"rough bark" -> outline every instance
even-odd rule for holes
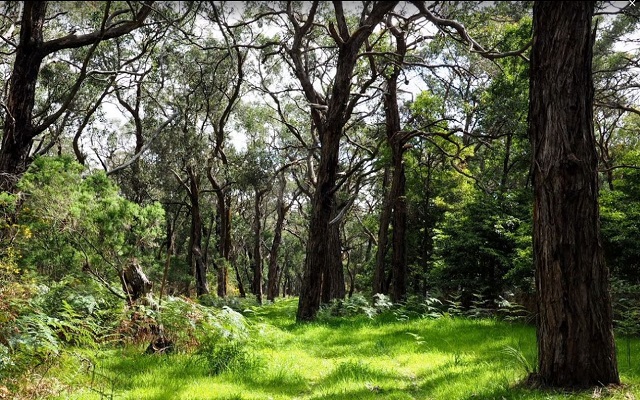
[[[220,185],[213,175],[211,167],[207,170],[207,175],[216,195],[217,203],[216,201],[217,213],[219,220],[218,250],[220,256],[226,261],[230,261],[231,237],[231,207],[230,196],[227,188]],[[228,268],[227,262],[217,266],[217,295],[220,297],[227,297]],[[242,285],[242,281],[238,276],[238,283],[241,296],[245,297],[244,287]]]
[[[350,35],[342,10],[342,2],[334,1],[339,33],[334,29],[330,31],[339,48],[336,64],[336,71],[325,116],[317,108],[311,112],[320,140],[320,160],[316,176],[316,185],[311,204],[311,214],[305,264],[297,314],[297,321],[308,321],[314,319],[320,306],[322,288],[325,272],[331,270],[331,263],[340,259],[339,248],[330,245],[333,233],[330,224],[335,204],[336,178],[339,158],[340,138],[356,102],[350,104],[351,80],[360,47],[371,34],[374,28],[398,2],[378,2],[374,4],[368,16],[354,32]],[[311,27],[318,2],[314,2],[307,21],[300,27],[294,16],[290,15],[291,22],[296,24],[296,33],[290,53],[294,67],[294,72],[301,84],[307,100],[313,104],[319,104],[319,98],[304,67],[302,56],[302,45],[303,37]]]
[[[387,90],[383,98],[385,113],[387,141],[392,151],[392,180],[390,192],[391,205],[393,209],[392,224],[393,235],[392,240],[392,259],[391,263],[392,275],[391,288],[390,292],[392,301],[400,302],[406,299],[407,283],[406,229],[407,221],[406,190],[406,180],[403,156],[405,151],[406,137],[401,130],[401,124],[398,103],[397,82],[407,49],[405,33],[401,30],[394,26],[390,26],[390,30],[396,41],[396,59],[391,74],[386,78]]]
[[[135,301],[144,297],[152,290],[152,284],[147,277],[140,266],[134,259],[122,272],[121,281],[125,294],[127,295],[128,303],[131,307]]]
[[[344,273],[344,268],[342,262],[342,243],[340,237],[340,224],[337,218],[339,212],[334,205],[331,221],[336,221],[329,224],[329,236],[325,239],[328,240],[329,255],[331,258],[324,273],[323,287],[321,297],[322,303],[327,304],[332,300],[337,299],[343,299],[346,294],[345,280]]]
[[[597,158],[593,124],[592,44],[591,22],[594,8],[594,2],[536,2],[534,9],[534,35],[531,62],[529,127],[534,157],[533,164],[535,198],[534,205],[534,254],[538,308],[537,334],[539,362],[539,371],[536,377],[542,384],[557,387],[586,387],[619,383],[613,334],[611,302],[608,283],[609,273],[604,261],[599,231]]]
[[[56,121],[58,117],[64,113],[81,82],[81,78],[61,109],[46,118],[40,126],[34,126],[32,121],[38,75],[44,57],[63,49],[77,48],[93,44],[127,34],[141,26],[151,11],[152,1],[145,2],[133,20],[110,26],[104,26],[108,19],[106,14],[100,29],[84,35],[71,34],[44,42],[43,37],[43,28],[46,17],[47,1],[24,1],[20,35],[10,80],[5,110],[6,114],[0,156],[0,190],[13,191],[18,178],[29,167],[31,146],[35,137]]]
[[[332,190],[335,183],[338,161],[339,135],[327,135],[323,146],[318,175],[317,174],[318,184],[312,200],[312,211],[310,223],[309,236],[307,244],[305,266],[302,282],[297,317],[299,321],[313,320],[321,304],[321,295],[326,273],[330,268],[329,264],[336,258],[330,252],[335,250],[335,246],[330,246],[330,240],[333,234],[330,224],[335,199]]]
[[[39,71],[44,55],[40,48],[43,42],[43,27],[46,15],[47,2],[25,1],[21,23],[20,44],[17,49],[6,102],[6,114],[2,144],[0,151],[0,191],[12,191],[19,175],[26,171],[29,164],[29,153],[35,133],[31,118],[35,102],[36,85]]]
[[[393,156],[394,162],[392,186],[393,200],[393,211],[392,228],[393,232],[392,243],[392,278],[390,294],[393,302],[400,302],[406,300],[407,288],[407,276],[408,270],[407,266],[406,243],[407,210],[406,199],[406,181],[403,157],[404,152],[403,150],[404,142],[398,138],[394,142]]]

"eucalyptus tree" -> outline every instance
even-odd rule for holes
[[[285,218],[296,202],[306,205],[312,197],[312,188],[315,183],[315,166],[319,158],[318,149],[318,140],[315,128],[310,122],[309,112],[300,106],[305,102],[303,97],[293,88],[281,61],[275,57],[269,57],[270,49],[260,47],[258,55],[261,61],[255,65],[257,82],[251,83],[253,90],[265,99],[263,106],[270,109],[270,113],[262,113],[269,116],[270,121],[264,120],[265,124],[281,126],[276,131],[277,136],[272,146],[281,165],[288,164],[286,169],[282,169],[276,176],[276,220],[273,230],[274,235],[269,254],[269,262],[267,282],[267,299],[272,300],[277,297],[282,283],[282,294],[286,293],[285,286],[291,294],[291,288],[300,286],[292,281],[292,270],[286,271],[279,264],[281,244],[286,244],[286,236],[292,236],[297,240],[302,239],[300,230],[304,230],[299,224],[300,218],[307,219],[302,210],[303,205],[297,208],[299,218]],[[268,43],[274,38],[263,38]],[[292,181],[292,185],[287,184],[288,180]],[[289,282],[282,282],[283,278]],[[290,245],[288,249],[295,247]]]
[[[253,239],[251,256],[252,264],[252,270],[251,289],[257,300],[261,305],[263,296],[264,264],[262,248],[264,243],[263,239],[264,215],[265,214],[263,204],[265,196],[271,191],[274,168],[273,160],[268,152],[266,151],[265,144],[258,140],[249,144],[247,151],[243,156],[243,165],[238,173],[238,184],[245,187],[253,192],[253,220],[251,224],[252,228]]]
[[[227,292],[228,270],[231,245],[231,205],[230,188],[232,183],[228,158],[234,149],[227,149],[229,138],[227,127],[242,93],[245,56],[239,48],[233,45],[236,31],[229,28],[225,22],[232,10],[211,3],[194,3],[168,33],[160,37],[156,46],[151,48],[148,56],[140,57],[131,67],[134,73],[132,78],[122,82],[117,88],[116,101],[129,118],[128,126],[133,132],[134,156],[124,160],[117,166],[118,178],[127,183],[136,198],[143,189],[145,198],[160,198],[172,212],[168,219],[179,221],[188,218],[189,231],[177,236],[175,251],[184,251],[199,295],[207,293],[207,277],[210,266],[216,270],[218,296],[225,297]],[[119,55],[131,54],[133,46],[123,45],[117,49]],[[156,130],[146,133],[153,125],[160,126]],[[187,241],[188,250],[179,244]],[[203,29],[203,22],[209,23]]]
[[[224,260],[217,268],[218,285],[217,290],[218,296],[225,297],[227,293],[227,265],[230,259],[231,241],[231,201],[229,188],[232,183],[228,174],[229,164],[225,150],[226,145],[229,139],[228,125],[236,108],[245,92],[248,49],[241,47],[240,43],[250,43],[256,40],[255,33],[248,29],[242,24],[234,26],[232,19],[235,11],[232,4],[219,6],[211,2],[207,12],[207,18],[217,26],[218,32],[222,37],[220,44],[202,47],[204,51],[211,50],[217,52],[220,61],[213,64],[210,86],[217,91],[217,97],[208,99],[212,107],[207,108],[207,117],[212,130],[211,141],[211,151],[209,155],[207,176],[217,197],[217,213],[219,220],[220,231],[218,243],[219,253]]]
[[[406,141],[406,135],[402,130],[398,101],[398,79],[403,70],[403,62],[407,52],[407,26],[401,27],[395,26],[390,15],[385,22],[395,41],[395,48],[389,56],[390,60],[383,74],[385,92],[382,95],[385,117],[385,128],[388,147],[391,149],[391,185],[384,203],[381,218],[377,261],[373,281],[373,293],[387,293],[385,273],[385,254],[387,250],[387,234],[389,222],[393,221],[392,259],[391,264],[391,277],[392,299],[397,302],[403,300],[406,295],[406,255],[405,251],[406,215],[405,179],[403,157]],[[386,181],[388,171],[384,174]]]
[[[273,239],[269,251],[267,281],[267,300],[273,301],[279,294],[280,290],[280,286],[284,272],[284,266],[279,261],[280,252],[283,241],[283,233],[285,226],[287,214],[300,194],[301,190],[297,189],[287,193],[287,182],[286,171],[281,171],[276,178],[277,182],[276,203],[276,221],[273,230]]]
[[[85,10],[87,18],[76,26],[60,24],[52,30],[52,15],[62,15],[69,3],[55,3],[50,6],[48,2],[25,1],[22,5],[22,15],[20,21],[13,21],[6,25],[19,26],[19,35],[4,37],[4,42],[9,44],[9,52],[12,56],[12,70],[6,97],[2,145],[0,152],[0,189],[12,191],[18,175],[25,171],[31,161],[30,152],[34,138],[40,135],[62,116],[69,107],[90,71],[90,61],[101,42],[129,34],[145,24],[153,10],[154,2],[117,3],[105,2],[95,9]],[[58,106],[51,110],[34,110],[41,67],[44,61],[70,49],[76,49],[84,54],[82,62],[79,66],[75,81],[57,101]],[[9,32],[16,31],[13,27]],[[68,29],[63,32],[60,28]]]
[[[611,302],[609,290],[609,272],[604,261],[599,231],[597,155],[593,126],[593,108],[594,90],[592,74],[593,36],[591,20],[594,12],[594,2],[571,2],[551,3],[538,2],[534,4],[533,23],[534,41],[531,58],[529,128],[532,146],[535,199],[534,228],[534,253],[538,307],[538,378],[543,384],[562,387],[606,385],[619,383],[613,334]]]
[[[333,290],[336,297],[344,296],[344,281],[340,282],[326,279],[334,272],[337,277],[342,270],[338,226],[329,223],[336,217],[335,198],[340,148],[340,144],[345,126],[366,90],[372,83],[358,77],[359,88],[352,83],[352,78],[361,48],[387,13],[394,8],[397,2],[375,2],[359,10],[359,19],[350,25],[341,1],[332,3],[335,23],[322,18],[322,4],[316,1],[301,9],[289,2],[284,10],[273,10],[272,14],[279,16],[287,39],[282,41],[277,52],[291,69],[307,102],[314,127],[317,131],[320,145],[320,158],[316,173],[316,180],[311,206],[311,216],[304,274],[297,317],[300,322],[313,319],[320,306],[323,285],[337,285]],[[329,31],[332,43],[319,47],[315,42],[320,34]],[[321,70],[317,62],[324,62]]]

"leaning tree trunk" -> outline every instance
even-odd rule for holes
[[[531,60],[529,127],[534,157],[533,164],[535,197],[534,206],[534,253],[538,307],[537,333],[539,362],[538,378],[542,384],[559,387],[583,387],[619,383],[613,334],[611,302],[608,283],[609,273],[604,261],[599,232],[597,159],[592,110],[594,88],[592,80],[592,49],[594,38],[591,28],[594,2],[536,2],[534,9],[534,36]]]

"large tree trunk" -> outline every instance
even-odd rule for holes
[[[25,1],[21,24],[20,41],[16,51],[14,65],[9,84],[9,90],[6,102],[6,113],[2,143],[0,150],[0,191],[13,191],[19,177],[27,168],[29,164],[29,156],[32,140],[35,134],[31,119],[35,101],[36,85],[39,71],[44,55],[40,48],[43,42],[43,28],[46,12],[47,2]]]
[[[534,37],[531,60],[530,101],[530,134],[534,157],[533,164],[535,197],[534,212],[534,252],[538,308],[538,329],[539,379],[542,384],[559,387],[583,387],[619,383],[613,334],[611,302],[608,283],[609,273],[604,261],[599,235],[597,156],[593,126],[592,105],[593,101],[592,58],[593,35],[591,30],[594,2],[536,2],[534,9]]]
[[[377,2],[373,4],[367,17],[361,21],[361,26],[350,34],[340,1],[334,1],[339,33],[334,29],[329,31],[339,48],[336,63],[336,70],[325,114],[316,107],[312,110],[311,114],[319,135],[320,143],[320,160],[316,178],[315,190],[311,204],[311,214],[304,273],[301,285],[297,321],[308,321],[314,319],[320,305],[322,289],[328,271],[337,271],[338,266],[330,264],[340,260],[339,236],[330,224],[335,206],[336,178],[339,160],[339,146],[344,127],[350,117],[356,102],[351,96],[352,74],[356,64],[360,48],[373,31],[374,28],[398,2]],[[313,104],[318,104],[320,99],[311,81],[302,56],[303,36],[311,26],[319,3],[314,1],[309,12],[309,19],[303,26],[297,25],[292,47],[289,53],[292,58],[295,74],[302,86],[307,100]],[[295,16],[289,15],[293,23],[298,24]],[[342,284],[344,288],[344,278]]]
[[[393,232],[392,243],[392,271],[391,298],[393,302],[400,302],[406,300],[407,288],[407,279],[408,269],[407,265],[406,244],[407,209],[406,202],[406,181],[403,158],[403,148],[404,142],[398,138],[394,142],[393,156],[394,162],[392,186],[393,200],[393,213],[392,228]]]
[[[395,302],[400,302],[406,299],[407,283],[406,229],[407,221],[406,190],[406,181],[404,163],[403,159],[407,137],[401,130],[401,125],[397,92],[397,82],[407,49],[405,31],[391,25],[390,30],[396,41],[396,63],[393,68],[393,73],[387,77],[387,90],[383,98],[385,113],[387,140],[392,152],[392,169],[391,202],[393,209],[392,227],[393,231],[392,246],[392,268],[391,299]]]
[[[331,245],[335,227],[329,225],[335,204],[334,189],[337,171],[340,135],[336,133],[330,134],[324,133],[321,159],[317,176],[317,185],[312,201],[312,208],[309,232],[309,237],[307,244],[305,266],[301,287],[297,317],[297,321],[304,321],[313,320],[320,306],[322,289],[326,273],[331,269],[329,264],[337,258],[331,252],[336,250],[336,246]]]
[[[328,264],[324,276],[322,292],[322,303],[326,304],[335,299],[343,299],[346,294],[345,280],[344,273],[344,268],[342,262],[342,245],[340,237],[340,225],[338,216],[339,212],[335,206],[334,207],[331,219],[334,222],[329,224],[329,228],[330,236],[325,240],[328,240],[329,254],[332,259]]]
[[[227,189],[219,184],[213,175],[212,169],[208,167],[207,176],[215,192],[217,200],[217,214],[219,218],[218,229],[218,247],[219,255],[226,261],[217,266],[217,295],[224,298],[227,294],[228,270],[228,262],[230,262],[231,236],[231,206],[230,195]],[[242,285],[242,281],[238,276],[238,283],[241,296],[245,297],[244,289]]]

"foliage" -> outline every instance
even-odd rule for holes
[[[107,333],[113,331],[120,317],[122,304],[114,304],[111,297],[107,297],[102,288],[89,280],[82,282],[72,278],[67,278],[50,286],[35,283],[15,282],[0,289],[0,297],[4,306],[0,309],[0,376],[15,386],[24,385],[38,375],[44,376],[46,372],[66,359],[78,357],[72,348],[98,349],[108,337]]]
[[[438,319],[446,316],[450,318],[460,317],[470,319],[481,319],[494,318],[509,322],[532,323],[532,316],[523,307],[512,300],[510,301],[502,297],[498,299],[487,298],[480,294],[473,294],[471,303],[467,306],[463,305],[461,293],[453,293],[447,296],[429,297],[410,295],[404,302],[395,304],[391,302],[389,298],[383,294],[375,294],[372,302],[357,293],[350,298],[342,300],[334,300],[330,303],[322,306],[317,319],[322,322],[331,322],[337,319],[364,316],[371,320],[386,321],[390,319],[397,321],[406,321],[417,318],[426,319]]]
[[[248,342],[251,332],[251,325],[243,315],[227,306],[218,309],[201,305],[184,298],[168,297],[162,305],[156,319],[162,324],[164,333],[174,344],[174,348],[179,352],[193,352],[206,371],[212,375],[217,375],[227,371],[239,372],[258,367],[258,361],[251,356],[248,350]]]
[[[0,283],[4,283],[12,280],[13,276],[19,272],[18,263],[20,257],[20,253],[15,244],[15,241],[20,238],[28,239],[32,234],[29,228],[15,223],[14,219],[18,204],[19,204],[20,196],[16,194],[12,194],[5,192],[0,192]]]
[[[294,324],[296,299],[285,299],[256,309],[255,313],[247,314],[246,321],[260,332],[248,339],[247,351],[260,362],[260,368],[225,372],[213,377],[202,362],[194,362],[194,355],[182,353],[161,356],[141,357],[137,348],[132,348],[101,353],[101,371],[114,377],[115,393],[122,398],[201,399],[212,397],[251,400],[270,398],[275,400],[328,398],[337,399],[407,399],[411,398],[458,399],[559,399],[585,400],[600,396],[612,400],[639,397],[640,369],[636,363],[640,341],[631,338],[632,366],[620,365],[626,385],[601,391],[567,392],[532,388],[520,383],[536,365],[536,340],[534,327],[489,319],[441,318],[435,319],[414,317],[401,321],[380,317],[374,318],[333,317],[333,323]],[[87,382],[79,381],[57,398],[66,400],[92,398],[87,389]]]
[[[33,145],[34,162],[18,184],[18,194],[0,193],[0,378],[17,376],[35,366],[50,367],[76,346],[101,352],[104,345],[136,346],[161,331],[175,343],[176,357],[192,358],[206,376],[262,370],[264,377],[248,373],[246,385],[295,387],[285,397],[305,397],[312,386],[316,397],[331,397],[344,382],[360,382],[353,398],[384,391],[384,366],[373,367],[345,356],[329,346],[314,349],[342,357],[311,379],[286,363],[266,372],[251,319],[273,312],[252,300],[206,295],[194,300],[187,299],[192,280],[191,182],[197,185],[201,215],[203,259],[209,269],[229,267],[229,294],[237,294],[233,285],[251,283],[254,196],[260,192],[261,245],[268,248],[273,239],[277,203],[273,172],[279,171],[287,182],[282,198],[290,204],[277,261],[281,271],[280,286],[298,295],[304,262],[313,186],[318,184],[321,139],[309,113],[318,111],[324,121],[336,110],[329,106],[339,49],[334,36],[326,34],[336,22],[331,4],[319,4],[316,19],[296,50],[287,21],[299,23],[308,15],[305,3],[292,3],[290,19],[283,18],[279,3],[247,3],[239,15],[232,4],[206,3],[182,6],[176,3],[156,8],[149,20],[136,34],[101,43],[90,58],[86,47],[60,52],[39,70],[34,127],[64,102],[84,60],[90,71],[69,106]],[[525,50],[522,56],[485,59],[462,42],[450,41],[457,33],[444,26],[425,37],[423,26],[401,9],[407,18],[389,19],[386,24],[401,23],[409,47],[398,85],[403,130],[412,135],[403,149],[406,176],[408,295],[403,304],[392,304],[384,294],[365,294],[371,286],[379,228],[378,218],[389,184],[383,177],[393,158],[384,138],[380,101],[393,56],[389,30],[375,28],[364,57],[358,58],[349,89],[355,106],[340,135],[336,175],[342,186],[333,193],[346,212],[339,222],[344,262],[354,294],[322,306],[317,327],[278,326],[272,341],[290,346],[296,332],[350,324],[356,333],[361,325],[378,325],[409,341],[418,356],[435,342],[466,334],[458,330],[503,321],[532,322],[513,294],[533,290],[531,231],[530,148],[527,131],[531,2],[475,3],[437,2],[428,6],[433,15],[461,21],[474,39],[492,51]],[[613,107],[637,104],[632,66],[637,64],[637,52],[617,49],[621,38],[637,29],[637,19],[626,13],[600,17],[594,56],[598,141],[603,177],[601,193],[602,243],[614,278],[612,291],[617,332],[627,339],[628,361],[633,338],[638,335],[638,313],[640,197],[638,118]],[[158,288],[166,253],[171,253],[166,293],[159,308],[149,303],[124,312],[119,276],[130,259],[138,259]],[[104,16],[100,6],[59,3],[51,9],[61,13],[45,22],[47,38],[61,37],[74,30],[88,32]],[[6,39],[2,44],[5,81],[18,35],[19,5],[9,2],[2,5]],[[228,201],[232,222],[229,260],[219,255],[220,201]],[[444,394],[430,389],[431,382],[414,383],[427,372],[417,368],[413,381],[389,396],[415,392],[428,398]],[[533,372],[528,351],[518,342],[499,347],[527,373]],[[453,369],[473,365],[473,348],[454,348],[447,354]],[[376,337],[369,351],[392,356],[396,348],[409,344]],[[131,160],[133,145],[144,148],[133,164],[112,175],[94,169],[99,162],[106,171]],[[117,103],[125,119],[113,120],[99,102]],[[345,20],[352,33],[361,22],[352,7],[345,7]],[[291,84],[291,73],[310,73],[308,87]],[[301,50],[305,67],[289,64],[283,56]],[[114,27],[127,17],[120,4],[113,3]],[[318,102],[302,100],[304,92],[317,91]],[[332,333],[324,331],[314,339],[323,346]],[[170,125],[159,128],[173,112],[180,114]],[[435,326],[439,331],[430,338],[424,326]],[[498,398],[503,392],[495,390],[479,395]],[[417,328],[411,332],[400,331],[404,325]]]
[[[240,314],[228,307],[224,307],[217,313],[216,318],[209,318],[203,321],[200,343],[196,352],[205,362],[205,368],[211,375],[217,375],[225,371],[242,372],[257,366],[257,360],[253,359],[248,351],[249,326],[246,319]]]
[[[144,264],[153,265],[154,261],[153,251],[163,233],[164,211],[158,203],[142,207],[121,197],[116,186],[101,172],[95,172],[84,176],[84,168],[67,157],[41,157],[35,160],[18,185],[25,198],[17,220],[31,232],[18,243],[21,256],[19,264],[24,269],[35,270],[56,280],[65,276],[81,277],[86,271],[99,278],[103,284],[118,282],[120,272],[128,260],[135,258]]]
[[[533,276],[531,253],[526,250],[530,247],[530,226],[528,220],[528,212],[514,199],[501,200],[479,193],[467,203],[461,204],[459,208],[447,212],[441,226],[437,228],[434,245],[436,256],[434,266],[430,276],[436,287],[445,292],[463,292],[462,302],[466,308],[473,302],[473,294],[481,294],[491,299],[496,299],[508,287],[519,286],[526,290],[530,290]]]
[[[613,182],[614,190],[603,188],[600,193],[601,226],[604,251],[609,267],[617,278],[633,283],[640,283],[638,272],[640,265],[640,245],[637,238],[640,234],[640,206],[637,201],[640,191],[640,171],[632,168],[624,171]],[[627,148],[627,153],[623,154],[620,161],[629,165],[633,165],[640,161],[640,152],[632,148]]]
[[[393,305],[388,296],[380,293],[375,294],[372,302],[366,299],[363,295],[359,293],[345,299],[334,299],[329,304],[325,304],[320,310],[318,314],[319,321],[328,320],[335,317],[351,317],[359,315],[365,315],[369,318],[373,318],[377,315],[385,311],[390,309]]]

